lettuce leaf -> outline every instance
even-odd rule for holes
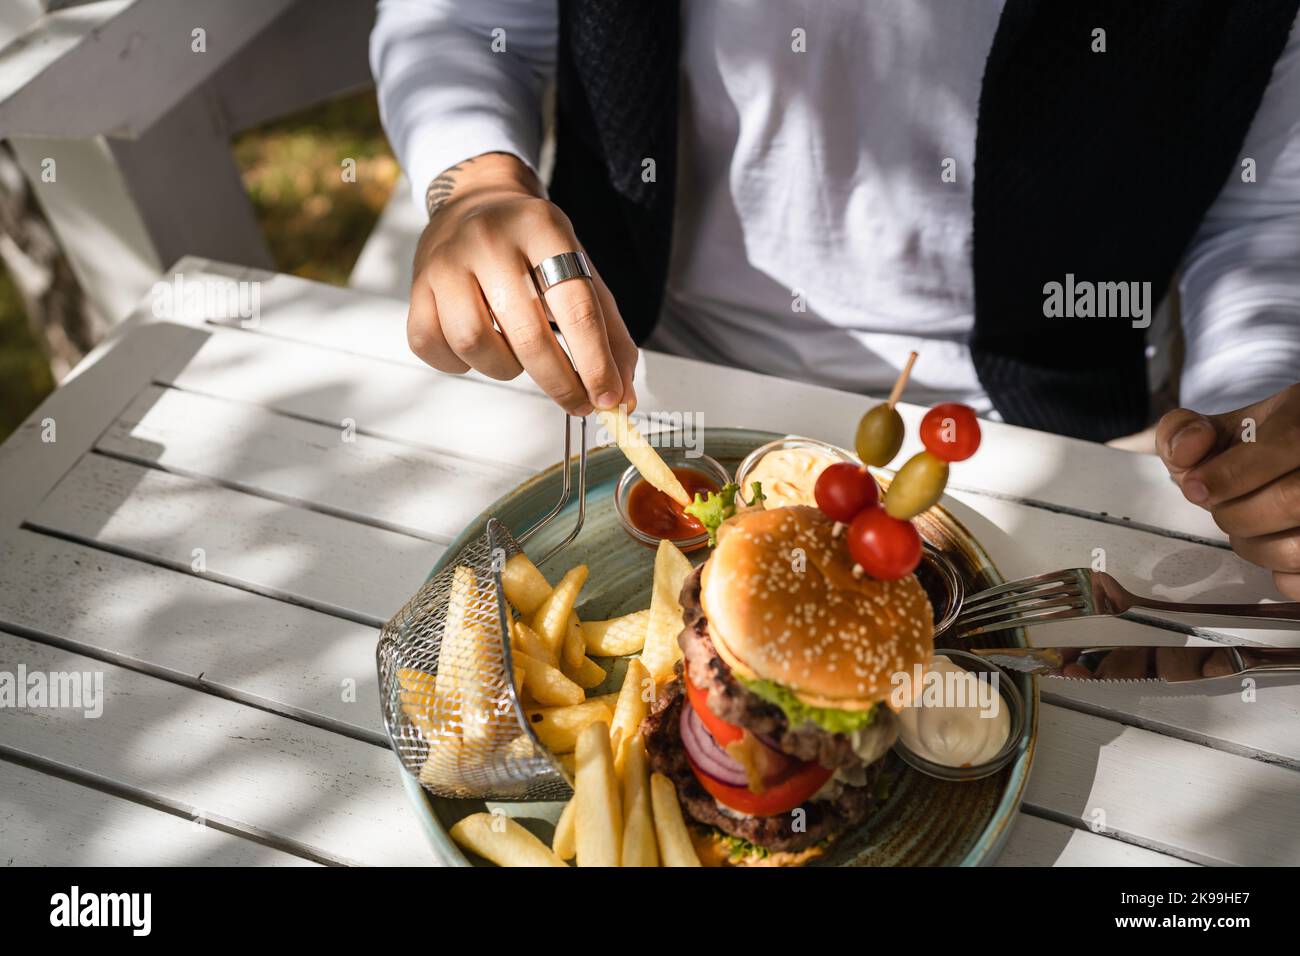
[[[684,508],[685,513],[692,515],[704,526],[708,534],[710,547],[715,546],[718,527],[736,513],[736,501],[740,488],[735,482],[729,482],[718,492],[709,492],[707,496],[696,493],[693,501]],[[753,482],[752,486],[753,498],[748,502],[740,501],[751,505],[765,499],[759,482]]]
[[[800,700],[787,688],[767,680],[749,680],[732,673],[748,690],[763,699],[780,707],[785,714],[792,729],[809,721],[829,733],[850,733],[868,726],[875,716],[876,707],[863,711],[849,711],[831,708],[813,707]]]

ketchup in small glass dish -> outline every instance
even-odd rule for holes
[[[707,545],[708,534],[698,520],[684,512],[683,506],[645,481],[635,467],[629,466],[620,477],[615,494],[616,509],[622,526],[633,539],[649,547],[657,547],[661,539],[668,539],[685,553]],[[731,478],[729,472],[716,460],[700,453],[689,457],[683,449],[657,449],[692,499],[698,494],[705,497],[710,492],[718,492]]]

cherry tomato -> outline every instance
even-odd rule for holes
[[[834,772],[814,761],[801,764],[793,773],[759,793],[754,793],[746,787],[723,784],[699,770],[687,755],[692,771],[703,788],[720,802],[738,812],[755,816],[770,816],[787,812],[799,806],[820,789]]]
[[[948,462],[962,461],[971,457],[979,447],[981,440],[981,432],[976,413],[968,406],[956,403],[942,403],[931,408],[922,419],[919,435],[927,450],[936,457]]]
[[[683,679],[690,704],[715,740],[724,747],[728,744],[741,739],[744,733],[742,728],[725,722],[712,711],[707,702],[707,692],[697,687],[687,674]]]
[[[850,524],[847,534],[848,548],[853,559],[871,576],[880,580],[896,580],[910,574],[920,562],[922,547],[919,535],[911,522],[890,517],[882,507],[872,507],[860,513]]]
[[[829,466],[823,470],[814,487],[814,497],[819,508],[825,515],[833,520],[845,523],[851,522],[859,512],[877,503],[879,499],[879,490],[875,480],[864,466],[848,462],[841,462]]]

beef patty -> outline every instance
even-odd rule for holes
[[[724,721],[748,729],[757,735],[766,735],[777,748],[802,760],[814,760],[833,770],[861,762],[848,735],[830,733],[814,725],[791,727],[783,709],[753,693],[737,680],[714,647],[700,601],[701,569],[697,568],[687,579],[680,596],[685,627],[677,639],[684,652],[687,675],[696,687],[706,690],[710,709]],[[886,707],[879,707],[872,722],[893,721],[893,713]],[[884,745],[886,750],[893,741],[893,731],[890,727],[889,742]]]
[[[865,787],[843,787],[833,799],[804,802],[801,832],[795,831],[793,811],[765,817],[743,816],[725,811],[698,782],[690,765],[680,735],[680,720],[684,697],[679,678],[662,688],[641,727],[651,767],[672,780],[685,812],[691,818],[775,852],[798,851],[839,835],[863,821],[871,810],[875,785],[883,762],[879,761],[867,768]]]

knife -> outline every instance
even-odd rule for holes
[[[1201,645],[1187,647],[1125,645],[1119,646],[969,649],[973,653],[1009,670],[1047,677],[1111,682],[1132,681],[1158,681],[1170,683],[1183,683],[1226,677],[1280,673],[1300,673],[1300,648]]]

